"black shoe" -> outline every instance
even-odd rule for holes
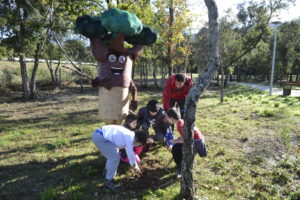
[[[120,186],[114,183],[113,180],[109,180],[105,179],[104,186],[105,184],[105,187],[111,190],[115,190],[119,188]]]

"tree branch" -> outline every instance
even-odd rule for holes
[[[72,60],[67,54],[66,52],[61,45],[55,35],[54,33],[53,36],[53,37],[55,41],[63,53],[71,63],[75,69],[73,69],[68,67],[62,66],[65,68],[67,68],[73,71],[82,76],[90,79],[90,80],[94,79],[88,75],[81,70]]]

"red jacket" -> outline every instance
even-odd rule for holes
[[[181,118],[179,121],[178,119],[177,128],[177,129],[179,133],[182,137],[184,137],[183,126],[184,126],[184,122]],[[194,129],[194,133],[193,138],[195,140],[201,139],[202,141],[203,137],[200,131],[195,127]]]
[[[164,88],[163,95],[163,106],[164,110],[166,110],[170,109],[170,99],[180,100],[185,99],[190,89],[192,88],[193,84],[192,79],[188,76],[186,74],[185,79],[185,83],[183,87],[179,89],[178,90],[175,84],[175,75],[172,75],[167,81]]]

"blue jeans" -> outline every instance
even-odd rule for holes
[[[116,175],[119,163],[120,163],[120,159],[119,150],[113,143],[105,139],[101,133],[101,129],[98,129],[93,133],[92,138],[93,143],[94,143],[101,153],[106,159],[106,163],[105,167],[107,171],[106,175],[106,179],[110,180],[114,178]]]

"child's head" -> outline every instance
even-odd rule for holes
[[[179,74],[181,73],[175,75],[175,84],[178,89],[182,88],[184,86],[185,80],[185,75],[183,74]]]
[[[148,137],[148,133],[146,131],[142,130],[135,130],[134,133],[135,133],[135,137],[134,146],[145,145],[147,141]]]
[[[147,104],[146,109],[147,107],[147,110],[151,116],[155,116],[159,110],[160,108],[158,101],[154,100],[150,100]]]
[[[129,129],[132,130],[136,129],[137,123],[137,116],[135,114],[129,113],[131,114],[128,114],[125,118],[124,126]]]
[[[175,108],[171,108],[165,113],[167,114],[166,119],[167,122],[171,124],[173,124],[177,123],[177,122],[179,119],[179,115]]]

